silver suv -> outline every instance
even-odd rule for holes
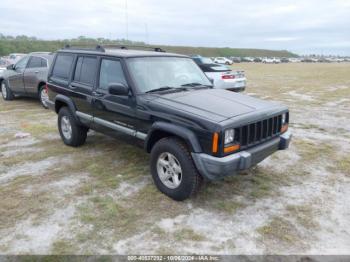
[[[16,64],[8,66],[1,77],[0,80],[2,96],[4,100],[11,100],[15,98],[16,95],[21,96],[38,97],[43,107],[47,109],[47,102],[48,98],[46,86],[47,77],[48,69],[52,61],[53,55],[52,53],[44,52],[38,52],[34,53],[31,53],[19,60]]]

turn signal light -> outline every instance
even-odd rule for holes
[[[236,151],[240,149],[240,145],[238,144],[230,146],[224,148],[224,153],[228,153]]]
[[[219,135],[216,131],[213,135],[212,147],[212,151],[213,153],[217,153],[218,151],[218,141]]]
[[[288,130],[288,124],[286,124],[282,126],[280,132],[283,133]]]

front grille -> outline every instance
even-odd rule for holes
[[[282,123],[282,115],[277,116],[266,119],[246,125],[241,127],[235,128],[235,141],[239,142],[241,150],[243,149],[265,141],[279,135]]]

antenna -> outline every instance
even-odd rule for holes
[[[146,44],[150,45],[149,44],[149,40],[148,27],[147,23],[146,22],[145,25],[145,30],[146,40]]]
[[[129,38],[128,21],[128,7],[127,0],[125,0],[125,15],[126,31],[126,40],[130,39]]]

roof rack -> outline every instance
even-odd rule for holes
[[[106,49],[111,49],[138,50],[142,50],[146,49],[157,52],[166,52],[166,51],[159,47],[144,46],[138,45],[115,45],[111,44],[105,45],[97,45],[94,47],[92,47],[91,43],[90,45],[88,44],[84,45],[84,44],[73,46],[66,44],[63,49],[85,50],[93,50],[103,52],[105,52]]]
[[[67,49],[82,50],[93,50],[98,51],[105,52],[104,48],[102,46],[98,45],[96,45],[93,49],[91,44],[83,44],[77,45],[71,46],[73,45],[66,44],[63,49]]]
[[[146,46],[140,45],[117,45],[112,44],[108,45],[103,45],[103,48],[107,49],[112,48],[121,49],[125,49],[138,50],[138,49],[142,50],[146,49],[157,52],[166,52],[165,50],[159,47]]]

